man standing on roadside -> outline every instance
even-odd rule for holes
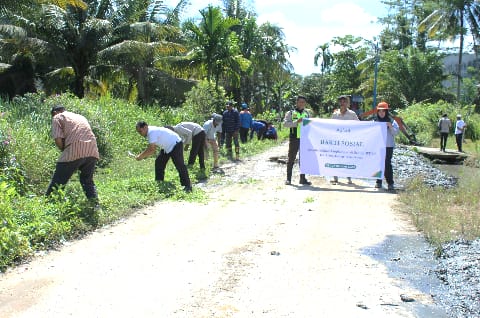
[[[340,108],[334,111],[332,115],[332,119],[345,120],[359,120],[355,112],[349,109],[350,104],[350,100],[348,95],[342,95],[338,97],[338,100]],[[335,175],[331,181],[332,184],[337,184],[338,182],[338,177],[336,176]],[[352,182],[351,177],[347,177],[348,184],[352,184]]]
[[[457,144],[458,152],[463,152],[462,145],[463,141],[463,137],[464,131],[467,125],[466,124],[462,119],[461,115],[459,114],[457,114],[457,118],[455,130],[456,144]]]
[[[95,136],[87,120],[84,116],[71,112],[66,111],[65,107],[61,105],[57,105],[51,109],[52,123],[52,135],[58,148],[62,152],[56,164],[55,171],[46,192],[47,196],[51,194],[54,189],[67,183],[76,170],[80,170],[80,182],[87,198],[95,204],[98,204],[98,197],[93,178],[96,163],[99,158],[99,153]]]
[[[184,162],[183,151],[183,142],[179,135],[169,128],[162,127],[150,126],[144,121],[141,121],[136,124],[136,131],[142,136],[147,138],[149,145],[143,152],[136,156],[136,160],[141,160],[154,154],[158,146],[161,149],[159,154],[155,161],[155,181],[164,181],[166,164],[171,157],[178,172],[181,184],[184,188],[184,192],[192,192],[192,187],[187,168]]]
[[[306,98],[303,96],[298,96],[296,100],[296,109],[288,111],[285,115],[284,122],[285,127],[290,128],[289,141],[288,157],[287,166],[287,177],[285,183],[287,185],[291,185],[291,180],[294,163],[298,152],[300,148],[300,129],[302,122],[304,118],[309,118],[309,113],[305,110],[306,102]],[[300,179],[299,183],[303,185],[311,185],[311,183],[306,179],[305,174],[300,174]]]
[[[447,144],[447,140],[452,124],[450,119],[449,119],[447,114],[445,113],[439,121],[438,123],[438,127],[440,134],[440,151],[441,151],[445,152],[446,144]]]
[[[253,118],[246,103],[242,103],[242,109],[239,115],[240,117],[240,139],[242,143],[246,143],[248,140],[248,133],[252,125]]]
[[[227,109],[223,113],[223,119],[222,130],[225,135],[225,143],[227,152],[227,156],[231,159],[233,158],[232,149],[232,139],[235,146],[235,160],[239,160],[240,145],[239,144],[239,137],[240,119],[239,112],[233,106],[233,102],[229,101],[226,103]]]

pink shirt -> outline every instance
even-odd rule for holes
[[[96,139],[87,120],[84,116],[70,112],[65,111],[54,116],[52,120],[52,138],[60,138],[64,139],[64,149],[58,161],[59,162],[70,162],[81,158],[92,157],[99,159],[99,154]]]

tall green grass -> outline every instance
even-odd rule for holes
[[[68,95],[55,96],[47,98],[37,94],[31,94],[8,103],[0,100],[0,271],[31,256],[35,251],[50,248],[67,240],[79,237],[98,226],[110,223],[131,214],[134,210],[159,200],[207,200],[206,193],[194,186],[194,193],[184,193],[179,183],[178,174],[172,163],[168,164],[164,182],[154,182],[154,156],[140,162],[128,156],[128,152],[139,153],[145,149],[147,141],[135,131],[135,123],[141,119],[154,126],[171,125],[189,119],[184,110],[165,107],[143,107],[120,100],[105,98],[98,100],[79,99]],[[57,104],[62,104],[70,111],[84,115],[89,121],[96,135],[101,157],[94,177],[102,210],[96,211],[86,199],[79,183],[78,175],[74,175],[67,185],[48,199],[43,195],[50,181],[59,153],[50,135],[51,123],[50,108]],[[254,141],[241,146],[241,158],[255,154],[272,146],[274,141]],[[194,184],[210,173],[209,168],[205,172],[200,170],[197,163],[189,172]],[[229,160],[224,156],[220,156],[220,164]],[[206,167],[213,166],[211,155]],[[205,114],[204,119],[208,119],[212,114]],[[200,125],[201,117],[196,117]]]

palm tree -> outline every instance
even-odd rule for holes
[[[317,53],[315,54],[314,59],[314,65],[318,67],[318,63],[319,59],[321,61],[320,66],[321,74],[328,73],[332,65],[333,59],[333,57],[329,49],[329,43],[324,43],[316,48]]]
[[[220,8],[209,5],[208,7],[200,11],[201,17],[200,25],[196,25],[193,21],[187,21],[184,26],[190,37],[192,44],[192,48],[186,58],[192,66],[202,67],[206,67],[206,78],[209,82],[214,79],[217,88],[220,76],[229,66],[238,65],[241,61],[238,46],[238,40],[236,36],[232,31],[232,27],[238,25],[238,20],[227,17],[223,17]]]
[[[440,7],[434,11],[419,24],[419,31],[422,32],[426,30],[429,37],[440,34],[440,38],[454,38],[460,35],[459,55],[457,69],[457,100],[460,100],[460,90],[462,78],[461,75],[461,68],[464,45],[464,38],[467,33],[467,27],[472,35],[475,49],[477,48],[476,44],[480,38],[480,3],[475,0],[445,0],[440,3]]]

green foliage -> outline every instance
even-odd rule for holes
[[[213,113],[222,113],[225,104],[226,98],[225,90],[221,87],[216,89],[214,83],[206,80],[198,82],[198,85],[191,89],[186,95],[186,100],[183,105],[182,108],[188,118],[192,121],[202,123],[207,119],[210,118]]]
[[[404,108],[413,103],[418,102],[426,101],[434,103],[442,99],[446,99],[453,100],[453,96],[448,96],[443,92],[442,81],[446,79],[443,73],[443,67],[441,55],[433,51],[423,52],[413,48],[409,48],[401,51],[392,50],[382,54],[379,70],[379,97],[398,108]]]
[[[438,121],[445,112],[452,121],[452,128],[455,124],[455,117],[458,111],[454,105],[440,100],[438,103],[420,103],[414,104],[405,109],[399,110],[398,114],[404,121],[409,128],[415,133],[417,141],[423,144],[430,144],[431,140],[438,135]],[[400,140],[408,145],[408,141],[404,135],[400,134],[399,135]]]

